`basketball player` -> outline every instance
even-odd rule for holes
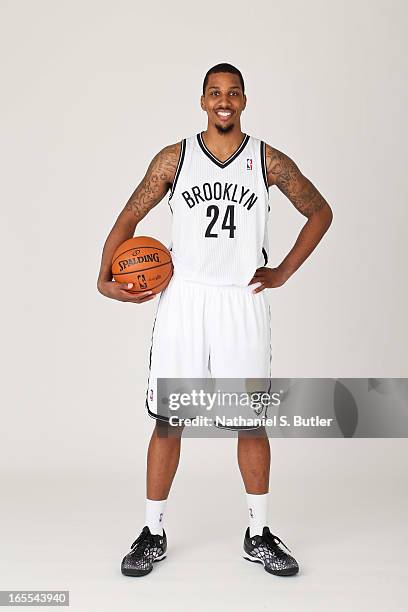
[[[201,107],[208,117],[207,130],[162,149],[152,160],[145,175],[117,219],[104,245],[97,290],[107,297],[140,305],[154,298],[150,290],[136,296],[128,291],[132,286],[112,281],[111,257],[120,243],[133,236],[138,223],[168,194],[172,216],[172,254],[174,274],[167,288],[160,294],[152,337],[151,360],[146,402],[148,414],[157,421],[149,445],[147,460],[147,493],[145,526],[122,562],[122,574],[141,577],[152,571],[153,563],[166,557],[167,541],[163,525],[166,502],[179,462],[182,427],[176,428],[178,435],[165,435],[170,427],[167,419],[157,407],[157,378],[270,378],[270,315],[265,290],[282,286],[311,254],[331,224],[332,216],[331,208],[312,183],[286,154],[241,131],[241,115],[247,103],[243,78],[239,70],[229,64],[219,64],[208,71],[204,79]],[[270,460],[269,440],[263,427],[254,436],[244,429],[238,431],[238,462],[247,495],[249,524],[244,537],[244,557],[262,564],[268,573],[284,576],[296,574],[299,568],[295,559],[285,551],[283,542],[270,531],[267,518]],[[277,268],[268,267],[268,244],[267,227],[269,189],[275,185],[306,219],[293,247]]]

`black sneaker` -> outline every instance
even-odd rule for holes
[[[122,574],[129,576],[144,576],[152,571],[154,562],[164,559],[166,555],[167,545],[167,538],[164,530],[162,535],[152,535],[146,525],[137,539],[133,543],[131,547],[131,551],[126,555],[122,561],[121,568]]]
[[[287,576],[296,574],[299,570],[299,566],[294,558],[286,553],[278,544],[281,544],[290,552],[284,543],[276,536],[270,532],[269,528],[264,526],[262,536],[258,535],[250,537],[249,532],[249,526],[247,529],[244,540],[244,549],[245,553],[244,558],[253,562],[262,563],[266,571],[272,574],[282,576]]]

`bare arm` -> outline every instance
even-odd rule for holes
[[[280,151],[266,144],[266,158],[268,185],[276,185],[295,207],[307,220],[300,233],[292,249],[276,269],[260,268],[249,283],[262,282],[262,285],[254,291],[260,291],[267,287],[277,287],[282,285],[301,265],[309,256],[316,247],[331,224],[333,215],[329,205],[310,180],[303,175],[293,160]]]
[[[180,153],[180,142],[166,147],[157,154],[151,162],[144,177],[131,196],[118,217],[105,242],[97,285],[99,291],[105,296],[124,301],[140,302],[145,300],[151,291],[137,296],[126,291],[128,285],[112,282],[111,264],[114,251],[123,242],[133,236],[137,225],[148,213],[156,205],[162,200],[172,185]]]

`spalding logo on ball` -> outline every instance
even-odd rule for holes
[[[173,273],[173,266],[170,251],[160,242],[153,238],[145,236],[137,236],[127,240],[118,247],[113,255],[112,264],[112,275],[116,282],[125,283],[133,283],[133,287],[129,291],[133,293],[141,293],[149,290],[156,294],[161,292],[168,285]]]

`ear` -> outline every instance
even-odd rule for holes
[[[205,100],[203,95],[201,95],[200,100],[200,105],[203,111],[207,110],[205,108],[205,103],[204,99]]]
[[[246,107],[246,105],[247,99],[246,95],[243,96],[244,102],[243,111]]]

